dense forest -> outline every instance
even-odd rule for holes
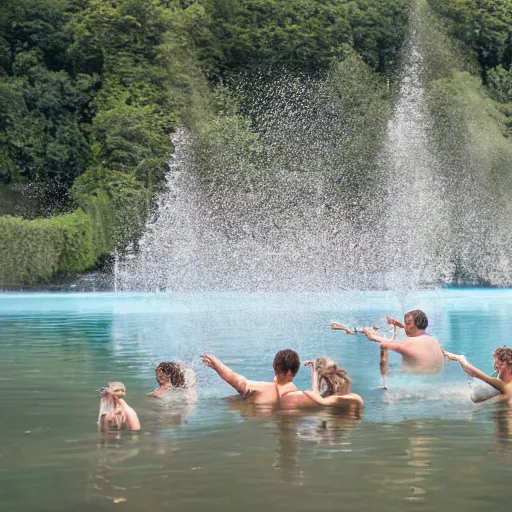
[[[239,88],[233,86],[241,76],[252,76],[264,69],[266,78],[284,74],[302,81],[324,77],[344,85],[339,101],[351,95],[348,129],[366,143],[346,146],[354,161],[363,159],[363,150],[377,140],[392,107],[401,54],[407,30],[411,0],[4,0],[0,7],[0,202],[0,239],[0,283],[32,282],[47,279],[59,272],[81,271],[95,265],[102,256],[137,240],[167,170],[172,147],[171,136],[181,124],[196,135],[198,156],[203,159],[203,179],[211,181],[222,162],[214,163],[213,153],[229,139],[238,141],[238,151],[245,151],[258,137],[258,122]],[[431,15],[442,22],[442,31],[472,63],[456,65],[478,79],[490,101],[495,103],[503,133],[508,137],[512,129],[512,0],[429,0]],[[25,191],[39,189],[33,208],[20,208],[20,202],[30,203]],[[354,188],[360,179],[354,165]],[[40,208],[41,201],[51,207]]]

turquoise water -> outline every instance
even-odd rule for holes
[[[509,508],[508,484],[512,475],[512,412],[496,404],[472,405],[467,377],[454,362],[440,375],[424,377],[401,375],[398,355],[390,357],[389,391],[379,390],[379,347],[360,336],[354,337],[330,330],[329,323],[335,319],[353,325],[382,325],[386,314],[400,318],[408,309],[421,308],[430,316],[430,330],[449,351],[465,353],[470,360],[488,372],[492,371],[492,349],[510,342],[512,318],[512,291],[475,289],[402,293],[366,292],[339,294],[94,294],[0,293],[0,402],[2,434],[0,441],[0,510],[44,511],[107,510],[116,507],[132,511],[159,508],[178,510],[425,510],[476,511],[486,507]],[[353,390],[365,398],[366,407],[361,421],[322,413],[301,416],[271,415],[223,399],[233,392],[213,371],[201,365],[199,354],[204,351],[213,353],[251,379],[272,379],[272,359],[277,350],[288,347],[296,349],[304,360],[327,354],[343,364],[354,381]],[[138,412],[143,428],[140,436],[105,439],[95,431],[99,400],[93,392],[109,380],[121,380],[128,386],[127,400]],[[185,403],[180,395],[161,402],[146,396],[155,387],[154,368],[160,360],[179,359],[195,369],[197,376],[197,402]],[[300,388],[309,386],[310,374],[303,367],[295,380]]]

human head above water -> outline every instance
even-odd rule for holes
[[[292,378],[297,374],[300,367],[300,359],[298,354],[293,350],[289,349],[285,349],[280,351],[276,353],[273,363],[273,368],[276,375],[287,375],[290,371]]]
[[[125,397],[126,393],[126,387],[123,383],[118,381],[113,381],[115,382],[108,382],[108,389],[110,393],[119,398]]]
[[[502,363],[498,366],[507,365],[512,371],[512,348],[504,346],[494,350],[493,355],[495,359],[495,369],[497,365],[496,363]]]
[[[174,387],[185,387],[185,375],[183,365],[179,363],[170,361],[166,362],[160,362],[155,370],[156,374],[156,380],[160,385],[169,384]]]
[[[325,383],[326,389],[323,395],[328,396],[348,393],[352,382],[345,369],[341,368],[333,359],[324,357],[315,359],[315,369],[318,375],[318,383],[320,390]]]
[[[408,327],[407,322],[408,318],[412,318],[412,323],[416,329],[424,331],[428,326],[428,319],[425,313],[421,310],[413,310],[408,312],[404,316],[404,322],[406,326],[406,334],[408,334]]]

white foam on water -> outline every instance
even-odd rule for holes
[[[448,384],[439,378],[436,386],[422,386],[414,382],[406,387],[396,387],[390,384],[388,390],[384,392],[383,399],[383,403],[388,404],[393,404],[401,402],[416,401],[420,401],[453,402],[470,403],[470,390],[467,384]]]

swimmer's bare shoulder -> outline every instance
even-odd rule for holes
[[[246,386],[241,394],[250,402],[256,404],[266,404],[278,402],[279,397],[276,386],[273,382],[253,381],[247,381]]]
[[[402,369],[408,373],[415,373],[420,374],[424,373],[433,374],[441,372],[444,368],[445,358],[441,347],[438,341],[430,335],[425,334],[415,337],[409,337],[403,342],[404,348],[402,352],[404,365]]]

